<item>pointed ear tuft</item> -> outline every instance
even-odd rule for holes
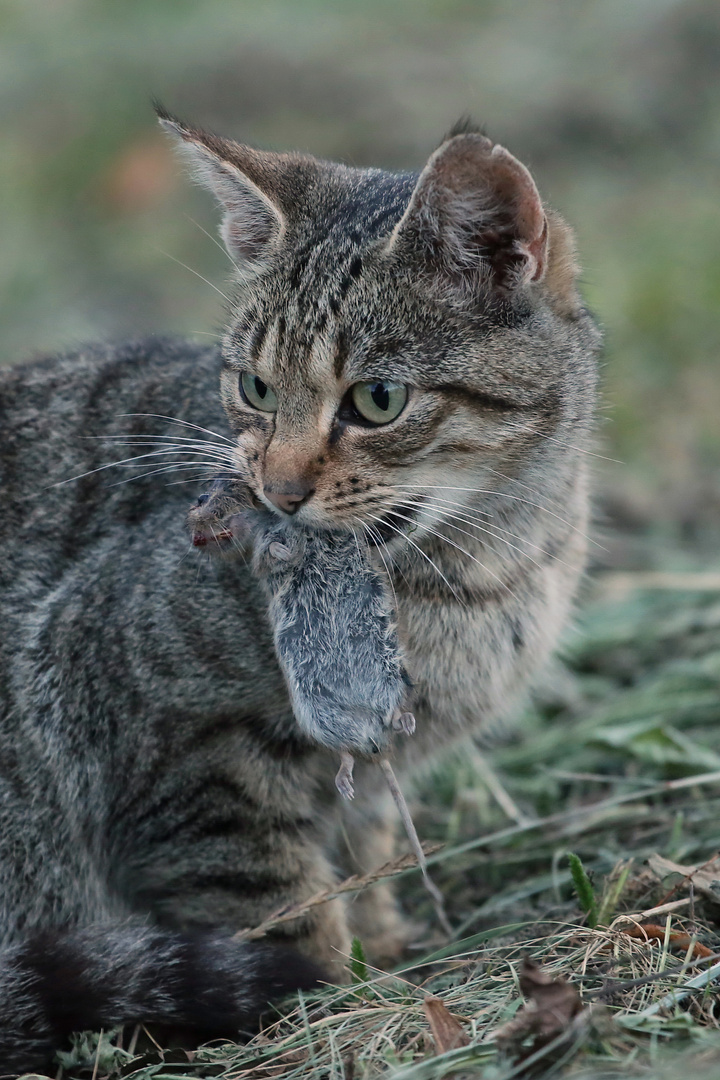
[[[475,131],[451,136],[433,155],[420,176],[407,210],[391,236],[388,249],[401,258],[420,260],[444,291],[466,300],[487,287],[506,293],[542,279],[547,261],[548,225],[539,194],[529,171],[505,149]]]
[[[264,153],[205,132],[182,123],[160,108],[156,107],[161,126],[178,141],[179,148],[190,164],[195,179],[212,191],[224,210],[221,235],[242,279],[252,278],[266,268],[279,244],[286,224],[285,215],[274,194],[283,160],[282,156]]]

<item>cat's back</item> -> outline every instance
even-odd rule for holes
[[[12,555],[32,554],[43,563],[48,556],[55,567],[101,537],[126,524],[139,521],[163,500],[187,501],[187,490],[167,486],[168,475],[154,472],[180,455],[163,451],[171,444],[156,441],[157,436],[186,439],[193,436],[210,440],[210,436],[185,426],[195,424],[223,433],[225,424],[216,398],[220,362],[216,350],[181,341],[158,338],[118,345],[99,345],[0,371],[0,538],[7,585],[18,570]],[[129,467],[104,468],[115,461],[157,451],[146,463],[128,462]],[[185,423],[174,425],[162,417],[174,417]]]

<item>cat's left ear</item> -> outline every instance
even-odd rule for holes
[[[254,277],[267,267],[281,244],[298,197],[312,180],[316,166],[312,159],[296,154],[277,154],[258,150],[186,125],[157,108],[157,113],[161,124],[165,130],[179,140],[180,148],[188,159],[196,179],[211,190],[223,208],[221,235],[241,277],[246,279]]]
[[[439,276],[445,289],[456,290],[466,296],[487,285],[506,292],[542,280],[546,270],[548,251],[548,224],[538,191],[528,170],[507,150],[478,133],[467,133],[448,138],[430,158],[417,183],[407,210],[390,237],[388,250],[398,257],[418,263],[433,276]]]

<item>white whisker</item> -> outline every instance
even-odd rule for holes
[[[445,576],[430,557],[408,536],[400,529],[394,526],[389,522],[375,515],[368,515],[378,522],[387,526],[395,532],[422,555],[425,560],[429,563],[451,591],[460,604],[464,604],[461,598]]]
[[[196,463],[189,463],[185,465],[175,465],[161,468],[148,472],[135,475],[108,485],[110,487],[121,486],[138,480],[168,473],[181,471],[184,469],[196,469],[203,466]],[[194,481],[200,481],[207,482],[217,475],[217,469],[206,465],[207,473],[204,475],[192,477],[186,477],[175,483],[186,483]]]
[[[153,458],[172,452],[177,452],[167,447],[161,449],[117,461],[108,463],[48,486],[48,488],[55,488],[103,471],[111,468],[124,467],[132,467],[133,463],[139,463],[149,458]],[[136,467],[143,467],[139,465]]]
[[[464,518],[460,515],[439,506],[435,506],[427,501],[422,504],[412,503],[406,503],[401,501],[395,504],[409,510],[422,511],[424,506],[448,516],[443,518],[442,524],[463,534],[478,542],[478,537],[464,529],[452,524],[448,518],[459,520],[482,532],[486,533],[493,538],[499,540],[509,548],[517,552],[524,558],[541,570],[542,565],[521,548],[488,529]],[[488,545],[498,555],[497,550]],[[549,555],[546,551],[542,553]],[[522,540],[522,536],[517,538]],[[529,545],[535,547],[538,545]]]
[[[470,552],[449,538],[426,525],[424,527],[427,533],[448,544],[468,557],[499,583],[511,595],[518,599],[505,581],[477,558]],[[400,518],[413,524],[417,524],[415,520],[394,510],[391,511],[392,516]]]
[[[377,552],[383,564],[390,588],[392,592],[395,610],[397,610],[398,605],[395,590],[394,583],[392,579],[392,575],[382,552],[380,546],[376,545]],[[365,523],[358,516],[353,520],[357,520],[363,527]],[[353,529],[353,534],[355,537],[357,545],[357,535]]]
[[[400,505],[404,505],[409,509],[415,509],[425,506],[429,507],[441,515],[461,521],[480,531],[485,533],[519,552],[537,566],[541,566],[521,549],[507,541],[504,536],[510,536],[549,558],[567,566],[571,565],[546,549],[522,536],[495,524],[486,522],[479,524],[471,515],[483,513],[474,509],[461,506],[461,513],[452,508],[459,504],[436,498],[424,498],[422,503],[405,504],[401,502]]]
[[[116,414],[117,417],[124,418],[141,418],[158,419],[181,425],[195,430],[204,432],[224,442],[234,446],[233,442],[225,436],[205,427],[177,418],[163,414],[145,413],[126,413],[124,414]]]
[[[539,504],[527,499],[504,492],[486,489],[438,484],[434,485],[418,483],[414,484],[396,484],[397,488],[419,489],[424,492],[429,489],[455,491],[461,491],[498,497],[521,503],[536,509],[553,517],[575,531],[585,539],[599,547],[601,546],[593,538],[589,536],[572,523],[560,515]]]
[[[233,449],[222,444],[205,440],[201,440],[190,437],[134,433],[136,434],[123,434],[92,436],[79,436],[83,439],[95,441],[121,442],[127,445],[141,446],[145,445],[150,446],[159,442],[176,445],[183,444],[190,446],[209,447],[227,454],[231,454]]]
[[[213,244],[221,250],[237,272],[240,273],[240,267],[234,260],[225,246],[215,237],[199,223],[189,215],[185,213],[185,217],[203,233],[207,237],[211,240]]]
[[[160,248],[156,247],[155,250],[164,255],[197,277],[205,283],[212,289],[218,293],[228,304],[232,303],[231,298],[208,279],[203,276],[203,275],[169,253]]]
[[[538,431],[536,428],[524,426],[514,423],[513,428],[522,432],[538,436],[545,439],[556,443],[564,449],[570,449],[579,453],[601,460],[625,466],[625,462],[602,455],[577,446],[551,435]]]
[[[179,480],[170,482],[164,485],[165,487],[174,486],[181,484],[194,483],[209,483],[214,479],[215,474],[210,475],[203,475],[191,477],[185,477]],[[128,483],[137,478],[129,478],[128,480],[122,483]],[[118,485],[109,485],[113,487]]]

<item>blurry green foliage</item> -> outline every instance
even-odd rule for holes
[[[720,518],[720,379],[718,375],[720,284],[720,216],[717,212],[720,115],[720,7],[715,0],[541,0],[392,0],[151,0],[6,0],[0,9],[0,203],[4,212],[0,258],[0,361],[10,362],[90,338],[135,336],[153,331],[213,334],[222,323],[224,307],[216,292],[164,254],[181,261],[222,289],[230,264],[186,215],[214,234],[215,218],[210,198],[190,186],[155,125],[149,101],[155,95],[181,116],[261,146],[304,149],[357,164],[420,167],[448,125],[468,111],[531,166],[547,199],[566,215],[578,232],[585,294],[607,331],[606,401],[613,424],[602,427],[601,442],[626,464],[607,468],[604,484],[628,512],[679,519]]]

